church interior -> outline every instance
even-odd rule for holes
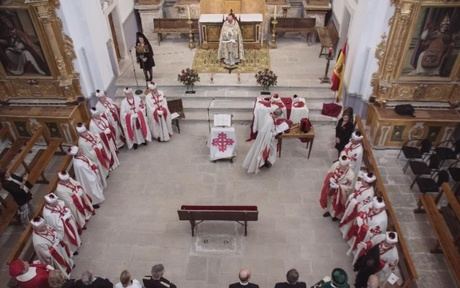
[[[157,287],[212,288],[265,287],[460,288],[460,0],[0,0],[0,287],[37,288],[100,287]]]

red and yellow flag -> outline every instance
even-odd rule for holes
[[[337,91],[336,98],[336,102],[340,102],[342,92],[343,76],[345,68],[346,51],[347,47],[347,42],[345,42],[343,47],[340,51],[334,69],[332,73],[331,82],[332,83],[331,88],[332,91]]]

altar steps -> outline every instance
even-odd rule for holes
[[[252,112],[255,98],[260,96],[260,87],[254,86],[226,86],[220,85],[212,86],[208,85],[195,87],[195,94],[185,94],[185,86],[175,85],[177,86],[161,86],[160,88],[169,99],[178,98],[182,97],[186,121],[208,121],[208,107],[211,120],[214,114],[225,113],[232,114],[234,122],[248,122],[252,121]],[[328,124],[335,123],[336,118],[321,115],[322,103],[329,103],[334,101],[334,95],[327,86],[311,86],[309,87],[274,87],[271,92],[280,94],[281,97],[290,96],[296,94],[305,98],[310,112],[310,118],[313,123],[322,124]],[[123,95],[123,88],[120,86],[116,93],[116,97],[120,102]],[[134,91],[136,87],[132,87]]]

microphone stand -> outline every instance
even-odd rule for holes
[[[214,102],[215,98],[211,98],[213,99],[209,102],[207,109],[208,117],[208,122],[209,134],[211,131],[211,125],[210,112],[210,108],[211,106]]]
[[[129,51],[132,64],[134,77],[136,82],[136,86],[139,87],[138,81],[136,73],[134,61],[134,57],[132,53],[132,49],[129,50]]]

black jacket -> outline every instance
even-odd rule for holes
[[[84,285],[81,280],[76,281],[75,286],[77,288],[113,288],[114,285],[107,279],[96,277],[92,284],[88,285]]]
[[[32,185],[26,181],[25,186],[27,188],[23,188],[19,183],[22,183],[23,179],[21,176],[18,176],[13,174],[11,177],[2,181],[2,186],[5,190],[9,192],[18,206],[21,206],[27,203],[32,199],[31,194],[28,190],[32,188]]]
[[[248,283],[248,284],[244,286],[242,285],[238,282],[236,283],[231,284],[230,283],[229,288],[258,288],[260,287],[256,284],[252,283]]]
[[[143,278],[143,283],[145,288],[176,288],[177,286],[168,280],[164,278],[163,277],[158,280],[154,280],[151,276],[147,276]]]
[[[304,282],[297,282],[296,284],[292,285],[286,282],[279,282],[281,283],[276,283],[275,288],[306,288],[306,283]]]

